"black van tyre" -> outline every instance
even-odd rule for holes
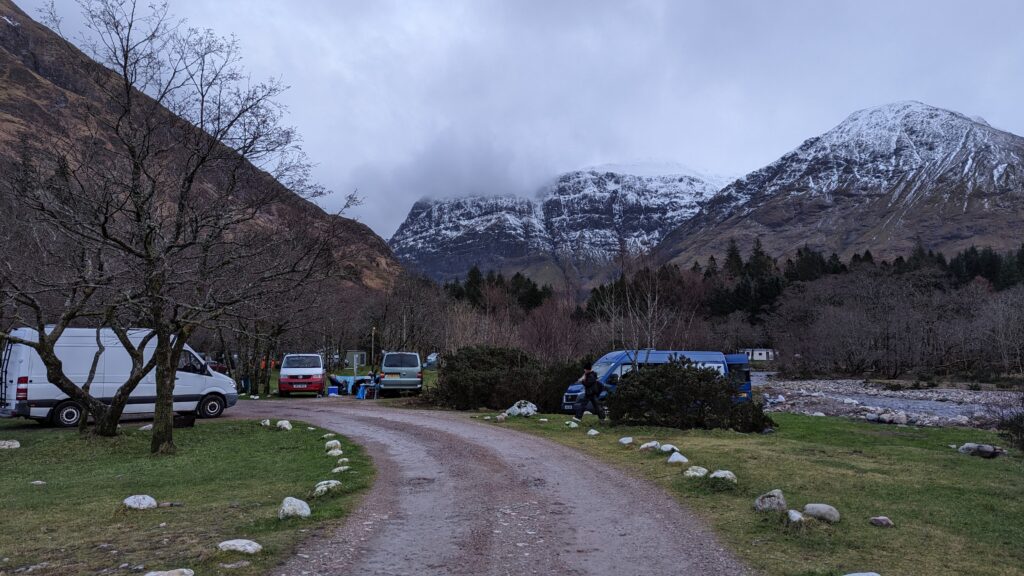
[[[82,406],[73,401],[67,401],[60,404],[54,408],[50,415],[51,423],[56,426],[63,427],[77,427],[84,413]]]
[[[217,395],[210,394],[202,398],[197,408],[197,413],[200,418],[216,418],[221,416],[226,406],[223,398]]]

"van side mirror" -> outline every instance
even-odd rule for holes
[[[617,385],[621,377],[617,374],[613,374],[609,376],[608,380],[608,384],[613,385]]]

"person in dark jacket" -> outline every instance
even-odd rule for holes
[[[581,421],[585,411],[589,410],[596,415],[602,422],[605,418],[605,414],[599,400],[603,387],[599,380],[596,372],[592,370],[592,366],[589,364],[585,366],[583,375],[579,380],[583,385],[584,389],[584,393],[581,399],[576,403],[574,420]]]

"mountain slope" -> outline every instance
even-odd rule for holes
[[[29,134],[36,144],[57,143],[67,136],[110,141],[112,136],[90,118],[91,110],[103,110],[106,106],[103,96],[91,81],[98,74],[109,73],[47,28],[35,22],[9,0],[0,0],[0,173],[8,172],[16,160],[18,140],[21,134]],[[290,193],[287,202],[262,215],[261,224],[272,227],[284,225],[284,211],[312,222],[323,223],[339,231],[336,255],[343,256],[345,267],[353,272],[355,282],[371,288],[383,288],[400,268],[385,242],[364,225],[349,219],[329,215],[314,204]],[[250,164],[245,176],[261,187],[282,187],[271,176]],[[0,215],[0,224],[15,215],[4,209]],[[200,186],[215,186],[215,182],[201,182]],[[172,114],[162,108],[161,113]]]
[[[506,272],[523,271],[550,282],[552,274],[578,276],[587,269],[606,263],[623,253],[633,254],[652,249],[671,230],[697,212],[699,203],[711,197],[720,186],[692,174],[650,176],[588,169],[564,174],[540,191],[535,201],[518,197],[476,197],[418,201],[389,243],[402,262],[440,280],[463,275],[472,264]]]
[[[802,245],[846,256],[867,249],[884,258],[907,253],[917,244],[949,253],[976,244],[1008,249],[1020,245],[1024,223],[1024,138],[993,128],[984,121],[916,102],[901,102],[855,112],[832,130],[810,139],[775,162],[730,184],[695,216],[666,237],[657,251],[661,259],[684,264],[723,252],[732,237],[743,247],[759,236],[770,254],[790,254]]]

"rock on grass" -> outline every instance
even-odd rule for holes
[[[156,500],[152,496],[146,495],[133,495],[124,499],[123,503],[126,508],[138,510],[143,510],[156,508],[158,505]]]
[[[683,464],[688,462],[688,460],[685,456],[678,452],[673,452],[667,460],[667,464]]]
[[[231,540],[223,541],[218,544],[218,549],[222,551],[227,551],[238,552],[248,554],[256,554],[262,550],[262,546],[254,541],[246,539],[233,539]]]
[[[0,440],[0,449],[17,449],[21,446],[19,440]]]
[[[336,440],[330,440],[325,443],[325,450],[328,451],[335,449],[340,449],[341,445],[340,441]]]
[[[312,494],[314,498],[323,496],[331,492],[341,489],[342,485],[340,481],[334,480],[325,480],[317,483],[314,487]]]
[[[831,523],[836,523],[840,521],[840,514],[837,509],[830,505],[821,503],[811,503],[804,506],[803,513],[814,518]]]
[[[292,430],[292,424],[287,420],[279,420],[276,425],[277,428],[283,430],[288,431]]]
[[[698,466],[691,466],[683,473],[684,477],[695,478],[700,478],[704,477],[708,474],[708,470],[706,468]]]
[[[774,489],[767,493],[761,495],[756,498],[754,504],[755,510],[759,512],[783,512],[787,510],[787,505],[782,491],[778,489]]]
[[[278,515],[279,519],[285,519],[293,517],[307,518],[312,514],[308,503],[299,499],[291,497],[286,497],[283,501],[279,510]]]
[[[184,568],[175,569],[164,571],[152,571],[148,572],[143,576],[194,576],[194,571],[190,569]]]
[[[872,517],[869,521],[873,526],[885,528],[890,528],[895,527],[894,522],[889,518],[885,516],[878,516]]]

